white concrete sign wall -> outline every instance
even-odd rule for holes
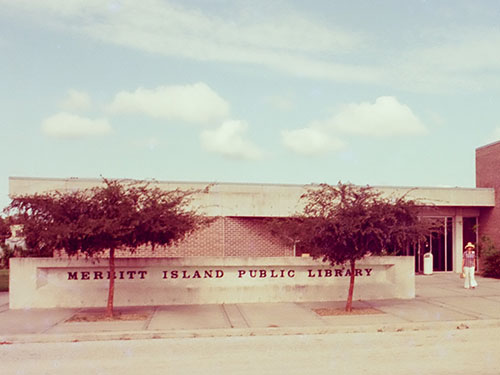
[[[115,306],[264,302],[299,301],[333,301],[346,299],[350,275],[348,267],[334,266],[309,258],[279,257],[268,258],[218,257],[187,257],[183,258],[116,258],[115,285]],[[12,258],[10,265],[10,309],[66,307],[102,307],[106,305],[110,274],[107,259],[16,258]],[[368,300],[393,298],[408,299],[415,297],[414,257],[369,257],[357,263],[354,299]]]

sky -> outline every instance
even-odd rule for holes
[[[475,187],[474,157],[476,148],[500,140],[500,2],[493,0],[374,0],[246,0],[0,0],[0,208],[8,205],[8,176],[64,178],[122,178],[188,181],[295,184],[351,182],[362,185]]]

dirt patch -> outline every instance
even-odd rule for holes
[[[149,319],[149,314],[129,313],[115,313],[113,317],[106,316],[106,313],[78,313],[73,316],[65,321],[70,323],[75,322],[90,322],[113,321],[140,321]]]
[[[352,315],[364,315],[383,314],[383,312],[379,310],[372,308],[355,308],[350,312],[345,311],[345,309],[341,308],[320,308],[316,309],[312,309],[315,313],[321,316],[329,316]]]

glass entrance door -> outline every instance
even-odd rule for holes
[[[433,271],[438,272],[445,272],[453,271],[453,217],[427,217],[422,220],[428,220],[432,223],[432,228],[427,236],[425,241],[422,241],[416,249],[415,260],[415,271],[418,273],[423,271],[423,257],[426,252],[431,252],[433,256]]]

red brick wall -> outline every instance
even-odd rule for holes
[[[291,245],[284,244],[267,229],[264,218],[244,217],[222,217],[217,219],[206,228],[194,233],[176,246],[151,248],[146,246],[138,249],[135,253],[131,254],[127,251],[118,251],[116,257],[171,257],[194,256],[251,256],[260,257],[293,256],[293,251]],[[53,256],[62,256],[60,253]],[[106,257],[107,253],[101,256]]]
[[[491,238],[495,244],[497,248],[500,248],[500,199],[499,195],[500,189],[500,142],[499,142],[476,149],[476,187],[482,187],[495,188],[495,208],[485,208],[481,209],[479,220],[479,233],[480,237],[485,235]]]
[[[225,256],[255,256],[259,257],[286,256],[292,256],[292,246],[284,244],[269,232],[263,219],[259,218],[230,217],[225,219],[225,229],[224,242]]]

